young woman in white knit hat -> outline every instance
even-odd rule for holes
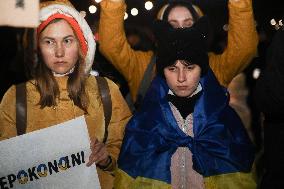
[[[41,3],[40,16],[40,23],[37,29],[38,60],[33,71],[33,79],[23,84],[19,85],[24,92],[20,96],[25,96],[24,101],[26,114],[23,117],[20,132],[18,127],[19,123],[18,117],[16,105],[17,100],[16,95],[18,88],[14,85],[10,87],[2,99],[0,107],[0,140],[6,139],[61,123],[75,118],[84,115],[88,127],[89,135],[92,141],[90,145],[92,151],[87,166],[96,163],[102,189],[112,188],[112,172],[116,167],[116,161],[119,153],[125,125],[131,115],[127,105],[119,91],[118,87],[112,82],[101,78],[106,84],[106,91],[109,95],[108,103],[111,106],[105,106],[101,96],[103,90],[99,91],[98,79],[89,74],[93,62],[95,51],[95,41],[91,30],[83,16],[66,0],[58,0],[56,1],[48,1]]]

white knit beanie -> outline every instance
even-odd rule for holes
[[[93,33],[88,24],[84,18],[84,16],[77,11],[68,0],[56,0],[54,1],[49,1],[41,3],[40,16],[40,24],[37,29],[39,34],[41,30],[42,31],[49,22],[57,18],[62,18],[67,21],[74,30],[79,40],[81,47],[82,50],[85,57],[85,62],[86,66],[85,69],[85,73],[89,73],[91,69],[94,59],[96,47],[96,45]]]

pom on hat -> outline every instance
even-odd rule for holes
[[[188,28],[173,28],[168,22],[159,20],[154,23],[154,33],[157,40],[157,61],[156,65],[158,74],[163,76],[163,71],[165,67],[172,65],[178,60],[185,60],[193,64],[196,64],[200,66],[202,70],[202,74],[206,73],[208,69],[209,64],[208,57],[208,44],[207,40],[208,36],[208,28],[209,26],[207,17],[204,16],[197,21],[192,27]]]

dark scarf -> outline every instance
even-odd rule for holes
[[[200,96],[200,92],[199,92],[191,97],[180,97],[175,95],[169,94],[167,96],[167,100],[173,104],[178,110],[183,118],[184,119],[186,119],[187,116],[194,111],[194,107],[197,100]]]

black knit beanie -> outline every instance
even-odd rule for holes
[[[156,66],[157,74],[164,77],[163,71],[165,67],[175,64],[176,60],[185,60],[192,64],[196,64],[200,66],[202,71],[202,75],[206,73],[208,69],[209,65],[208,56],[208,46],[207,42],[208,34],[208,20],[206,16],[201,17],[192,27],[188,28],[173,28],[168,22],[159,20],[155,21],[153,26],[154,30],[155,37],[157,41],[157,55]]]

